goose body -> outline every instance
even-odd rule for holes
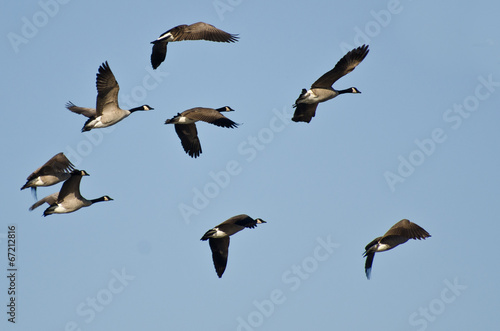
[[[230,241],[229,237],[234,234],[246,228],[255,228],[258,224],[267,223],[259,218],[254,219],[245,214],[241,214],[232,217],[206,232],[200,240],[204,241],[208,240],[212,253],[212,258],[216,272],[219,278],[221,278],[226,268],[228,256],[228,250]]]
[[[196,158],[202,153],[201,145],[198,136],[197,129],[195,123],[198,121],[203,121],[220,127],[231,128],[236,128],[238,124],[221,114],[221,112],[235,111],[231,108],[226,106],[217,109],[200,107],[193,108],[177,114],[177,115],[170,119],[166,120],[165,124],[174,124],[176,132],[181,141],[184,151],[190,156]]]
[[[52,194],[38,201],[29,208],[33,210],[46,202],[50,206],[45,210],[43,215],[46,216],[56,213],[70,213],[78,210],[83,207],[87,207],[97,202],[114,200],[107,196],[103,196],[96,199],[88,200],[81,196],[79,188],[82,176],[88,176],[87,172],[83,170],[73,170],[70,175],[70,178],[65,181],[62,186],[60,191]]]
[[[357,65],[362,62],[368,53],[368,45],[364,45],[352,50],[339,60],[333,69],[327,72],[314,82],[309,90],[303,89],[302,90],[294,105],[296,109],[292,120],[296,122],[305,122],[309,123],[315,114],[318,104],[324,102],[344,93],[361,93],[357,88],[353,87],[342,90],[335,90],[332,86],[337,80],[354,70]]]
[[[238,41],[238,35],[230,34],[211,25],[203,22],[198,22],[190,25],[179,25],[169,30],[162,34],[155,40],[150,43],[153,44],[151,58],[151,62],[153,69],[156,69],[165,59],[167,51],[167,46],[168,42],[188,40],[204,40],[216,42],[221,42],[232,43]]]
[[[386,251],[406,242],[410,239],[418,239],[418,240],[427,238],[432,236],[428,232],[416,224],[411,222],[407,219],[403,219],[394,225],[381,237],[376,238],[365,247],[365,251],[363,255],[366,259],[365,266],[365,272],[368,279],[370,279],[372,266],[375,253]]]
[[[97,94],[96,108],[79,107],[70,102],[66,103],[66,108],[75,113],[83,115],[89,118],[88,119],[83,126],[82,132],[89,131],[95,128],[101,128],[108,127],[117,123],[127,117],[132,113],[136,111],[145,111],[155,109],[147,105],[144,105],[127,110],[119,108],[118,99],[119,85],[107,62],[104,62],[99,68],[96,79]]]
[[[50,186],[58,183],[62,181],[67,180],[70,176],[69,172],[74,169],[74,165],[67,158],[63,153],[58,153],[43,165],[37,169],[31,174],[27,177],[27,181],[21,188],[21,190],[31,187],[32,190],[36,198],[36,188],[40,186]]]

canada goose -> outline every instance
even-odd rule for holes
[[[96,109],[90,108],[79,107],[70,102],[66,103],[66,108],[75,113],[83,115],[89,118],[85,123],[82,129],[82,132],[89,131],[95,128],[103,128],[113,125],[127,117],[132,113],[136,111],[143,111],[152,110],[155,108],[145,105],[127,110],[119,108],[118,101],[119,86],[106,60],[106,62],[99,67],[96,80],[96,84],[98,93],[96,104]]]
[[[376,238],[365,247],[365,252],[362,257],[367,257],[365,265],[365,272],[368,279],[370,279],[372,265],[375,253],[392,249],[397,246],[406,242],[410,239],[424,239],[432,236],[428,232],[416,224],[411,222],[407,219],[403,219],[394,225],[381,237]]]
[[[54,193],[44,198],[32,205],[29,209],[31,211],[38,207],[44,203],[48,203],[50,206],[45,210],[43,215],[46,216],[55,213],[71,213],[83,207],[87,207],[97,202],[114,200],[107,195],[96,199],[88,200],[82,197],[80,193],[79,187],[82,176],[88,176],[87,172],[83,170],[73,170],[69,179],[64,182],[59,193]]]
[[[200,142],[197,133],[195,122],[202,121],[213,124],[220,127],[231,128],[235,128],[239,125],[221,114],[221,112],[235,111],[231,108],[226,106],[217,109],[198,107],[190,109],[178,114],[170,119],[166,120],[165,124],[174,124],[177,134],[181,140],[182,145],[186,153],[195,158],[199,156],[202,152]]]
[[[156,69],[165,59],[167,51],[167,46],[168,42],[187,40],[205,40],[209,41],[230,43],[238,41],[238,35],[230,34],[217,28],[212,25],[200,22],[189,25],[179,25],[167,31],[159,36],[156,40],[151,42],[153,45],[151,57],[151,62],[153,69]]]
[[[209,240],[209,244],[211,249],[214,266],[218,277],[221,278],[225,270],[227,263],[229,242],[230,242],[229,236],[230,236],[246,228],[254,228],[258,224],[267,223],[259,218],[253,219],[244,213],[230,218],[212,229],[208,230],[201,239],[203,241]]]
[[[342,90],[336,90],[332,88],[333,83],[345,75],[353,71],[356,66],[361,63],[368,53],[368,45],[364,45],[352,50],[339,60],[333,69],[323,75],[313,83],[310,90],[303,89],[300,95],[293,106],[297,108],[296,109],[292,120],[296,122],[305,122],[309,123],[314,116],[318,103],[324,102],[335,97],[340,94],[347,93],[361,93],[357,88],[353,87]]]
[[[67,158],[63,153],[58,153],[43,165],[37,169],[30,175],[27,177],[27,181],[21,188],[21,190],[31,187],[33,193],[36,199],[36,188],[39,186],[50,186],[56,184],[69,178],[70,176],[70,172],[74,170],[74,166]]]

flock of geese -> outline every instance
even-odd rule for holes
[[[70,213],[98,202],[114,200],[106,195],[90,200],[83,197],[80,192],[81,177],[90,175],[84,170],[78,170],[63,153],[59,153],[29,175],[26,182],[20,189],[31,188],[36,200],[36,191],[37,187],[54,185],[63,181],[60,191],[47,196],[33,204],[29,209],[31,211],[45,203],[49,205],[42,215]],[[315,115],[318,104],[345,93],[362,93],[355,87],[336,91],[332,86],[337,80],[354,70],[368,54],[368,45],[364,45],[350,51],[339,60],[334,68],[324,74],[314,82],[309,90],[303,89],[293,106],[295,110],[292,120],[296,122],[310,122]],[[114,125],[137,111],[147,111],[155,109],[146,104],[129,110],[121,109],[118,104],[119,84],[106,61],[99,67],[96,79],[97,95],[96,108],[79,107],[71,102],[66,103],[66,108],[75,113],[80,114],[88,118],[83,127],[82,132]],[[200,157],[202,150],[195,123],[201,121],[225,128],[237,128],[238,124],[226,117],[221,113],[235,111],[227,105],[216,109],[203,107],[198,107],[186,110],[167,120],[164,124],[173,124],[185,152],[192,158]],[[165,60],[168,42],[188,40],[202,40],[231,43],[238,41],[238,36],[221,30],[207,23],[199,22],[189,25],[179,25],[165,32],[152,42],[151,64],[154,70]],[[222,277],[227,265],[229,242],[230,236],[246,228],[253,228],[266,222],[259,218],[254,219],[244,213],[230,218],[206,232],[200,240],[209,241],[214,265],[218,278]],[[365,273],[369,280],[375,253],[389,250],[412,239],[424,239],[430,237],[429,233],[415,223],[403,219],[390,228],[382,237],[377,237],[365,247]]]

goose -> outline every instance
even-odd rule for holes
[[[104,128],[115,124],[127,117],[132,113],[136,111],[146,111],[155,109],[147,105],[145,105],[127,110],[119,108],[118,101],[119,85],[106,60],[100,67],[99,67],[96,80],[96,85],[98,93],[96,104],[96,109],[92,108],[79,107],[73,104],[71,101],[66,104],[66,108],[75,113],[88,117],[81,131],[84,132],[96,128]]]
[[[61,152],[54,156],[43,165],[37,169],[31,174],[27,177],[27,181],[21,188],[21,190],[31,187],[31,189],[36,199],[36,188],[40,186],[50,186],[58,183],[62,181],[67,180],[70,176],[70,172],[74,170],[74,166],[65,155]]]
[[[189,156],[196,158],[202,153],[200,142],[197,133],[195,122],[202,121],[213,124],[220,127],[231,128],[235,128],[239,125],[220,113],[233,111],[235,110],[227,106],[216,109],[210,108],[196,107],[177,114],[177,115],[170,119],[166,120],[165,124],[174,124],[176,132],[180,139],[184,150]]]
[[[211,25],[203,22],[199,22],[189,25],[179,25],[169,30],[162,34],[155,40],[150,43],[153,44],[151,58],[151,62],[153,69],[156,69],[165,59],[167,51],[167,46],[168,42],[171,42],[187,40],[204,40],[216,42],[221,42],[232,43],[238,40],[238,35],[230,34]]]
[[[394,225],[381,237],[376,238],[365,247],[365,251],[362,257],[366,257],[365,268],[366,277],[370,279],[373,260],[376,252],[380,252],[392,249],[397,246],[406,242],[410,239],[417,239],[419,240],[427,238],[432,236],[428,232],[418,225],[409,221],[408,219],[403,219]]]
[[[59,192],[57,192],[45,197],[32,205],[29,209],[31,211],[43,204],[48,202],[49,206],[44,212],[42,216],[47,216],[56,213],[71,213],[83,207],[87,207],[95,203],[103,201],[111,201],[113,199],[106,195],[96,199],[88,200],[81,196],[79,188],[82,177],[90,175],[84,170],[73,170],[70,175],[70,178],[64,182]]]
[[[245,214],[240,214],[232,217],[206,232],[200,240],[204,241],[208,240],[211,249],[214,266],[218,277],[221,278],[226,268],[228,256],[228,250],[230,239],[228,237],[246,228],[255,228],[259,224],[266,223],[265,221],[259,218],[253,219]]]
[[[335,90],[332,86],[337,80],[354,70],[355,67],[360,64],[369,52],[368,45],[364,45],[350,51],[338,61],[334,68],[323,75],[317,80],[314,82],[309,90],[303,89],[300,95],[293,106],[296,109],[294,114],[292,120],[296,122],[305,122],[309,123],[315,114],[318,103],[324,102],[344,93],[361,93],[357,88],[353,87],[341,90]]]

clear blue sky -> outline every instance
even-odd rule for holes
[[[7,225],[16,225],[16,325],[7,321],[9,279],[0,280],[1,330],[496,330],[499,323],[498,247],[499,213],[500,70],[499,5],[494,1],[348,1],[298,1],[258,2],[235,0],[199,1],[31,1],[3,3],[0,22],[2,39],[2,165],[0,240],[0,270],[7,276]],[[90,199],[107,194],[114,199],[70,214],[42,217],[43,207],[29,213],[33,198],[28,190],[19,191],[30,173],[58,152],[64,152],[76,166],[90,173],[81,182],[81,194]],[[311,124],[291,122],[292,106],[302,88],[308,88],[350,49],[365,43],[370,45],[370,54],[352,73],[335,83],[335,88],[357,87],[363,94],[344,95],[320,105]],[[65,109],[67,100],[84,107],[95,107],[95,75],[102,62],[107,60],[120,85],[120,105],[126,109],[148,103],[155,111],[135,113],[111,129],[79,132],[86,119]],[[178,112],[197,106],[218,108],[227,105],[236,110],[226,116],[243,125],[234,130],[201,123],[197,126],[204,154],[194,160],[185,154],[173,127],[162,124]],[[224,44],[196,41],[169,44],[166,61],[153,73],[150,64],[151,41],[173,26],[203,21],[240,36],[238,44]],[[228,266],[221,280],[215,275],[208,243],[199,240],[206,230],[241,212],[269,222],[231,237]],[[412,241],[375,257],[371,280],[366,280],[362,255],[365,245],[405,217],[425,228],[433,236],[425,241]],[[38,189],[39,199],[59,190],[58,186]]]

